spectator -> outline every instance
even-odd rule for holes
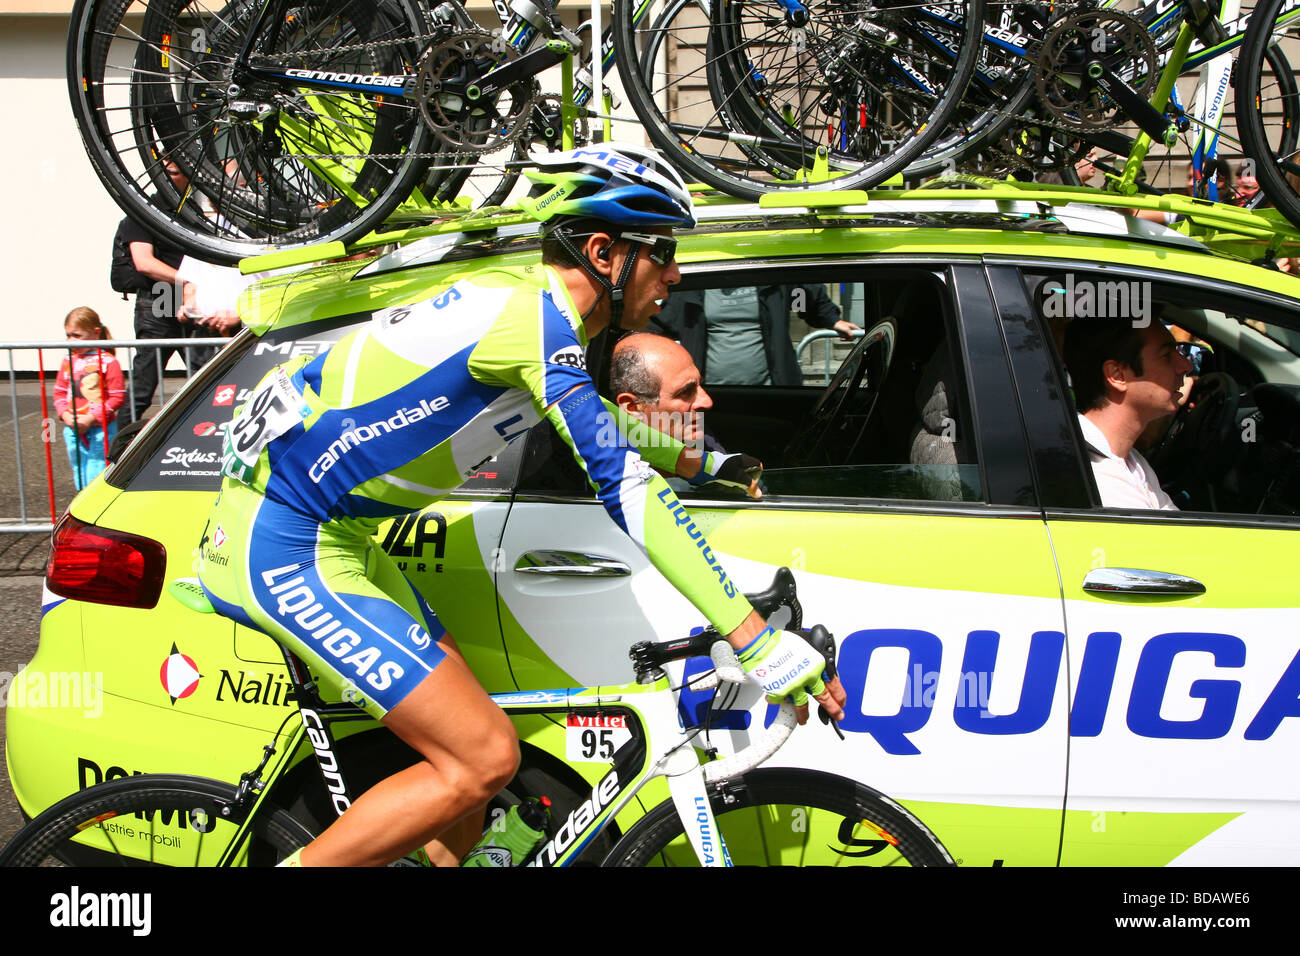
[[[709,384],[755,384],[785,386],[804,384],[790,335],[789,324],[791,311],[797,312],[811,326],[838,331],[841,337],[849,340],[861,328],[843,318],[822,285],[768,285],[675,292],[668,298],[661,313],[652,320],[651,328],[679,341]]]
[[[178,317],[180,302],[176,290],[178,283],[177,271],[184,254],[178,249],[155,237],[133,221],[128,222],[125,237],[134,267],[141,277],[141,291],[136,294],[134,317],[135,336],[139,339],[186,338],[187,330]],[[158,386],[160,371],[178,349],[170,347],[157,349],[138,348],[132,366],[132,420],[139,420],[151,405]],[[189,179],[176,163],[169,160],[163,166],[178,195],[185,196],[189,189]],[[192,353],[186,359],[187,368],[193,373],[208,356]]]
[[[1229,202],[1233,194],[1232,171],[1227,162],[1221,158],[1215,157],[1205,161],[1199,171],[1192,162],[1188,164],[1185,193],[1200,198],[1211,198],[1221,202]],[[1210,185],[1213,181],[1214,195],[1210,196]]]
[[[1128,319],[1078,319],[1072,320],[1066,329],[1064,356],[1074,390],[1080,428],[1085,439],[1102,504],[1112,508],[1178,510],[1167,494],[1160,488],[1156,474],[1135,446],[1145,427],[1153,421],[1178,410],[1185,379],[1193,366],[1179,351],[1177,342],[1163,324],[1154,320],[1141,329]]]
[[[56,379],[54,397],[56,413],[64,424],[63,433],[77,491],[81,490],[106,467],[109,444],[117,432],[116,416],[126,399],[122,370],[112,349],[100,347],[78,347],[62,360]],[[64,322],[65,336],[72,343],[107,340],[111,337],[95,311],[87,307],[78,307],[69,312]]]
[[[1244,207],[1251,206],[1261,190],[1256,177],[1253,161],[1245,160],[1238,167],[1236,177],[1236,189],[1233,201],[1235,205]]]

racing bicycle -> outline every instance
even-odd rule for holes
[[[1238,109],[1252,98],[1242,92],[1246,77],[1256,82],[1269,105],[1263,120],[1275,149],[1294,148],[1300,125],[1294,73],[1281,44],[1268,44],[1254,65],[1236,56],[1252,22],[1273,23],[1279,14],[1265,10],[1256,18],[1249,4],[1229,0],[1213,12],[1198,0],[1147,0],[1131,11],[1119,0],[1059,7],[995,1],[986,6],[985,48],[955,125],[938,138],[905,173],[910,180],[964,167],[979,172],[1022,170],[1033,175],[1056,172],[1072,177],[1073,163],[1092,147],[1124,157],[1123,171],[1110,170],[1109,185],[1124,192],[1155,191],[1140,181],[1139,170],[1153,147],[1182,150],[1199,171],[1225,141],[1245,153],[1250,163],[1265,155],[1240,118],[1238,139],[1222,129],[1234,85]],[[1199,75],[1193,94],[1179,96],[1178,79]],[[1140,128],[1136,139],[1120,130],[1125,122]],[[1199,194],[1215,199],[1212,181]]]
[[[612,26],[600,37],[601,62],[615,61],[633,115],[614,117],[605,111],[605,98],[573,79],[572,59],[582,44],[544,0],[513,0],[501,31],[483,30],[452,0],[78,0],[70,21],[67,71],[73,111],[93,166],[115,202],[154,233],[212,261],[230,262],[256,252],[353,239],[381,226],[393,213],[433,215],[481,158],[504,170],[523,161],[540,125],[568,145],[578,124],[589,118],[632,122],[690,178],[748,197],[776,188],[842,189],[875,185],[910,163],[953,113],[977,60],[983,0],[835,0],[614,0]],[[542,94],[539,77],[558,67],[562,74],[559,96]],[[179,165],[190,185],[178,190],[165,173],[168,161]]]
[[[498,799],[488,820],[498,819],[504,805],[548,795],[557,810],[527,865],[559,867],[584,862],[623,866],[828,865],[955,865],[939,838],[901,804],[859,782],[818,770],[759,767],[786,742],[797,721],[788,699],[761,728],[750,729],[748,746],[721,758],[707,726],[690,725],[679,717],[679,691],[666,676],[676,662],[707,655],[714,665],[689,680],[692,690],[735,686],[746,681],[727,642],[709,628],[679,641],[637,643],[630,651],[637,682],[623,685],[497,693],[492,698],[511,716],[539,715],[587,730],[591,750],[611,761],[587,795],[532,792],[537,768],[525,767]],[[72,795],[35,817],[0,853],[0,865],[149,865],[194,866],[273,865],[309,841],[329,821],[313,819],[301,809],[319,803],[298,792],[305,778],[288,773],[299,760],[316,763],[316,787],[336,814],[344,812],[358,793],[332,727],[373,720],[351,701],[326,702],[303,662],[281,646],[295,694],[297,725],[265,746],[259,763],[235,784],[190,776],[144,775],[109,781]],[[759,612],[797,629],[802,615],[792,572],[782,567],[767,590],[747,597]],[[666,781],[669,795],[620,834],[612,823],[658,777]],[[212,610],[193,579],[172,582],[171,592],[195,610]],[[825,656],[829,675],[834,673],[835,641],[824,628],[813,627],[808,640]]]

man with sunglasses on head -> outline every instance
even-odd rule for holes
[[[808,694],[841,720],[844,694],[837,681],[822,683],[823,660],[800,636],[771,628],[749,605],[654,466],[701,484],[716,481],[747,489],[755,478],[743,456],[706,455],[658,436],[641,453],[627,440],[634,423],[600,398],[585,368],[585,345],[598,331],[644,328],[679,277],[672,228],[694,225],[692,202],[679,176],[651,151],[610,144],[543,157],[530,177],[539,188],[524,205],[543,223],[542,263],[512,268],[488,267],[417,303],[382,309],[320,356],[296,359],[269,372],[228,427],[223,484],[200,547],[200,579],[217,611],[280,640],[414,749],[423,759],[367,791],[315,841],[285,861],[289,865],[386,864],[425,846],[434,863],[455,864],[481,833],[485,804],[515,773],[520,754],[514,728],[467,668],[451,636],[372,536],[383,521],[429,507],[545,417],[568,444],[613,521],[736,648],[740,662],[772,698],[792,697],[805,721]]]

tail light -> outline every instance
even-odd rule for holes
[[[50,556],[46,568],[46,585],[50,591],[62,597],[95,603],[152,609],[157,604],[165,577],[166,551],[162,544],[151,539],[116,530],[97,527],[77,520],[69,513],[64,516],[54,529]]]

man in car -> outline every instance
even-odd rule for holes
[[[600,330],[643,329],[679,278],[672,227],[694,225],[692,202],[681,178],[656,155],[640,148],[606,145],[543,157],[529,175],[544,191],[526,204],[543,225],[542,262],[511,269],[487,268],[418,303],[377,311],[368,325],[344,337],[322,356],[300,358],[273,369],[228,427],[223,485],[201,547],[201,581],[212,603],[223,614],[270,634],[335,682],[424,759],[363,793],[319,838],[286,861],[290,865],[386,864],[442,837],[429,853],[438,863],[458,860],[480,833],[484,806],[513,777],[520,756],[513,726],[474,678],[435,615],[372,537],[382,521],[436,502],[544,416],[567,442],[615,523],[736,648],[740,662],[770,694],[804,703],[810,692],[839,720],[844,696],[838,682],[822,685],[822,659],[799,636],[767,627],[698,535],[688,536],[683,509],[651,464],[700,483],[719,481],[744,488],[750,480],[740,456],[704,455],[679,443],[652,442],[644,461],[616,426],[585,370],[584,347]]]
[[[1161,487],[1155,472],[1134,445],[1148,424],[1178,410],[1185,377],[1192,372],[1192,364],[1184,357],[1169,330],[1158,321],[1148,320],[1144,327],[1129,319],[1074,318],[1065,329],[1064,360],[1069,371],[1082,432],[1103,506],[1114,508],[1178,510]]]
[[[610,378],[610,393],[616,404],[631,416],[686,444],[712,451],[721,449],[706,433],[704,414],[714,403],[700,380],[700,373],[686,350],[671,339],[651,333],[637,333],[623,337],[614,347]]]
[[[700,373],[686,350],[671,339],[652,333],[634,333],[621,339],[614,347],[610,377],[610,392],[617,406],[631,417],[676,440],[710,453],[723,454],[725,450],[708,431],[704,413],[713,407],[712,399],[701,383]],[[689,484],[672,475],[666,475],[669,485],[676,491],[687,490]],[[755,480],[747,491],[752,497],[762,497]]]

